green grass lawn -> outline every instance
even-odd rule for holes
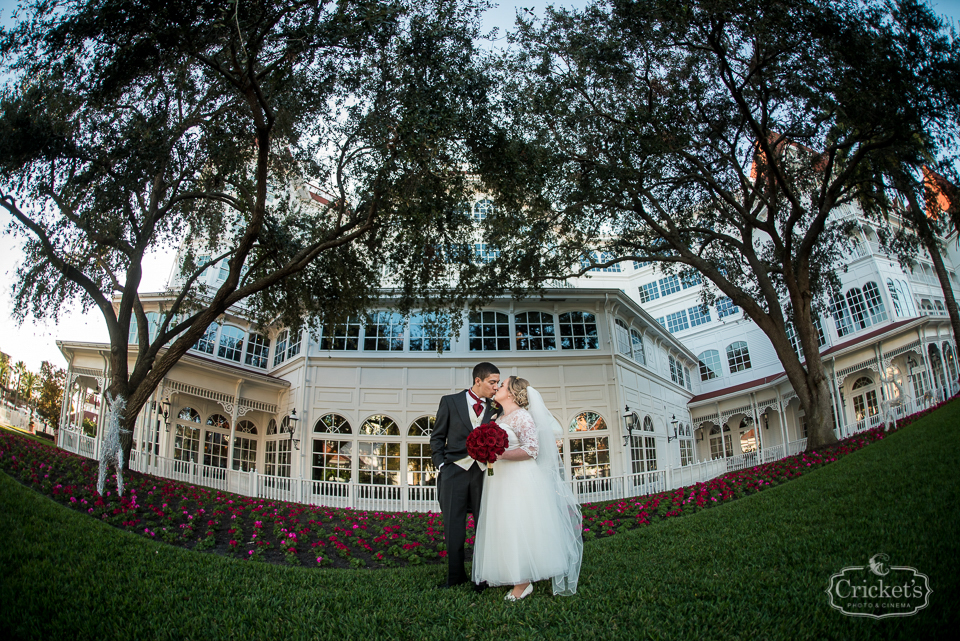
[[[432,588],[445,576],[442,565],[363,571],[289,567],[248,562],[180,549],[113,528],[60,505],[0,474],[0,638],[193,639],[377,639],[406,638],[453,639],[573,638],[578,639],[821,639],[936,638],[960,627],[957,609],[960,525],[960,403],[955,402],[882,440],[791,482],[709,510],[587,543],[578,596],[554,599],[542,583],[530,599],[511,605],[501,600],[506,589],[438,591]],[[890,565],[911,566],[928,575],[933,589],[929,606],[914,616],[880,620],[848,617],[829,607],[825,591],[830,576],[846,566],[861,565],[880,551],[890,556]]]

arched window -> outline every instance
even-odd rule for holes
[[[728,366],[732,374],[741,371],[751,368],[750,358],[747,343],[743,341],[737,341],[727,346],[726,350],[728,361]]]
[[[668,355],[668,362],[671,380],[675,383],[682,386],[683,384],[683,378],[682,367],[676,359],[672,355]]]
[[[256,469],[257,443],[256,438],[250,438],[246,435],[257,435],[257,426],[251,421],[247,420],[243,420],[238,422],[235,436],[232,469],[247,472]]]
[[[225,468],[227,464],[227,458],[229,434],[205,429],[203,465],[221,468]],[[225,416],[218,414],[212,414],[206,421],[207,426],[229,431],[230,427],[229,421]]]
[[[706,350],[698,355],[699,368],[701,381],[707,381],[715,378],[719,378],[722,374],[720,354],[718,350]]]
[[[578,432],[600,430],[607,429],[605,421],[598,413],[591,411],[585,411],[576,415],[571,422],[569,426],[569,432]]]
[[[225,359],[240,362],[243,351],[243,345],[245,333],[237,327],[229,326],[224,326],[221,331],[218,352],[218,356]]]
[[[314,426],[314,433],[332,433],[349,434],[353,432],[348,421],[341,415],[333,413],[329,413],[321,417]]]
[[[615,318],[615,328],[617,341],[618,351],[623,354],[630,356],[631,354],[631,345],[629,331],[625,322],[619,318]]]
[[[493,203],[488,199],[482,199],[475,204],[473,208],[473,218],[479,221],[484,220],[493,213]]]
[[[863,292],[871,322],[876,324],[886,320],[887,316],[883,302],[877,284],[871,281],[866,283],[863,288]]]
[[[684,385],[687,389],[692,391],[692,380],[689,369],[689,368],[685,366],[683,367],[684,381]]]
[[[360,425],[359,433],[365,435],[388,436],[400,436],[400,432],[396,423],[390,418],[384,415],[373,415],[366,420]]]
[[[432,486],[436,484],[436,472],[432,460],[432,452],[429,442],[418,441],[414,442],[407,442],[407,486]],[[408,437],[420,439],[430,436],[435,422],[435,416],[425,416],[415,420],[408,430]]]
[[[633,358],[639,363],[645,365],[645,353],[642,335],[635,329],[631,329],[630,333],[633,352]]]
[[[210,324],[193,348],[198,351],[209,354],[213,354],[216,346],[216,338],[219,327],[218,323],[215,322]]]
[[[642,430],[649,432],[654,432],[654,425],[651,417],[648,415],[644,417],[642,424]]]
[[[214,414],[207,418],[206,425],[211,426],[221,429],[228,430],[230,429],[229,419],[224,416],[220,414]]]
[[[178,413],[178,419],[187,421],[191,421],[197,423],[201,423],[202,421],[201,415],[194,409],[190,407],[182,407]]]
[[[278,432],[277,427],[277,423],[275,419],[271,419],[268,424],[267,429],[266,435],[269,436],[273,435],[277,435]]]
[[[259,334],[251,333],[248,338],[245,362],[248,365],[262,369],[266,369],[268,362],[270,343],[269,339]]]
[[[852,387],[853,390],[862,389],[860,388],[868,387],[873,385],[873,381],[867,377],[859,377],[854,383]]]
[[[945,341],[942,345],[943,356],[948,368],[949,374],[952,381],[958,380],[958,372],[955,353],[951,344],[946,342]]]
[[[412,423],[408,430],[408,437],[430,437],[435,421],[435,416],[425,416],[418,419]]]
[[[276,366],[282,363],[286,358],[286,350],[289,337],[289,330],[283,330],[278,334],[275,348],[273,365]]]
[[[910,292],[908,284],[902,280],[894,281],[900,295],[900,299],[904,304],[906,315],[911,316],[916,316],[918,315],[914,299]]]
[[[599,341],[595,316],[587,312],[566,312],[559,316],[561,348],[578,350],[591,349],[599,349]]]
[[[489,311],[471,312],[469,316],[469,351],[506,351],[510,349],[510,336],[509,319],[507,315],[499,312]]]
[[[615,257],[612,253],[603,252],[598,255],[597,252],[590,252],[589,261],[584,260],[582,263],[585,267],[590,264],[599,264],[606,263],[615,259]],[[615,263],[606,267],[597,267],[590,270],[592,272],[606,272],[617,273],[621,272],[621,263]]]
[[[553,315],[545,312],[532,311],[518,314],[515,317],[516,337],[518,350],[556,350],[556,339]]]
[[[943,304],[940,300],[935,300],[934,303],[935,307],[939,315],[945,315],[946,313],[945,308]]]

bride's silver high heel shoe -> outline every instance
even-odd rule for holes
[[[511,602],[521,600],[533,593],[534,584],[531,582],[523,591],[519,597],[515,597],[511,591],[505,596],[505,600]]]

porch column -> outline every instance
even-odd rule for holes
[[[832,359],[831,376],[833,383],[831,387],[831,395],[834,402],[835,416],[838,423],[837,430],[841,438],[847,437],[846,428],[845,407],[843,406],[840,386],[840,382],[836,375],[836,364],[835,359]]]
[[[938,327],[937,346],[939,353],[940,351],[941,368],[943,373],[944,391],[944,401],[949,398],[952,386],[950,377],[949,376],[946,363],[946,359],[943,348],[943,342],[940,336]]]
[[[61,401],[61,409],[57,433],[57,443],[59,446],[59,432],[65,428],[68,423],[68,419],[70,404],[70,392],[72,385],[72,365],[68,365],[67,372],[65,378],[65,383]]]
[[[762,438],[761,436],[762,428],[759,424],[759,415],[756,400],[756,393],[751,391],[751,409],[755,433],[756,447],[758,463],[762,463]]]
[[[783,458],[789,455],[788,448],[788,438],[786,429],[785,410],[780,390],[777,387],[776,391],[777,397],[778,415],[782,436],[783,450],[784,454]]]

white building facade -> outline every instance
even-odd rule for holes
[[[436,511],[436,472],[430,460],[429,436],[440,397],[469,386],[472,367],[481,360],[495,363],[503,376],[519,375],[537,387],[565,431],[558,442],[566,477],[582,501],[635,496],[706,480],[722,473],[794,454],[805,448],[805,425],[798,401],[767,338],[726,298],[704,308],[700,280],[660,274],[654,265],[621,263],[524,301],[501,300],[477,312],[465,312],[458,332],[440,327],[417,313],[406,319],[384,307],[313,336],[276,327],[260,333],[240,315],[224,315],[168,374],[138,418],[131,466],[141,471],[253,496],[363,509]],[[832,383],[840,437],[893,420],[958,391],[957,355],[939,284],[923,256],[917,271],[905,271],[881,252],[869,222],[859,219],[859,242],[847,262],[831,317],[821,319],[822,350]],[[67,394],[106,388],[108,345],[58,342],[68,363]],[[61,419],[60,447],[96,458],[103,435],[84,436],[67,412]],[[156,323],[163,300],[159,295],[142,298],[150,323]],[[960,295],[954,267],[958,258],[955,235],[948,257],[955,297]],[[203,276],[214,286],[227,274],[218,264]],[[483,213],[490,201],[481,200],[473,205]]]

